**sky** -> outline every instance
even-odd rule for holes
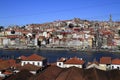
[[[82,19],[91,20],[108,21],[109,20],[109,16],[111,13],[113,21],[120,21],[120,0],[0,0],[0,26],[6,26],[4,27],[11,25],[23,25],[37,23],[42,23],[51,22],[59,20],[69,20],[74,18],[78,18]]]

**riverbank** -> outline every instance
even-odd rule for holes
[[[75,48],[61,47],[43,47],[29,46],[30,47],[26,46],[16,46],[18,47],[14,46],[10,46],[6,47],[0,46],[0,50],[57,50],[70,51],[74,52],[78,51],[85,52],[107,52],[116,53],[120,54],[120,50],[116,50],[102,49],[97,50],[95,49],[81,49]]]

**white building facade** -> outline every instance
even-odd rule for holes
[[[32,55],[27,57],[23,60],[21,62],[21,66],[23,66],[27,64],[31,64],[36,66],[43,67],[47,65],[47,59],[36,54],[34,54]]]
[[[116,69],[120,70],[120,59],[113,59],[111,65],[111,69]]]
[[[75,66],[73,67],[83,68],[84,61],[80,58],[74,57],[75,58],[65,59],[63,58],[57,61],[57,66],[63,68],[67,68],[71,67]]]

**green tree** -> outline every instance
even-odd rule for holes
[[[4,26],[0,26],[0,32],[4,30]]]
[[[118,33],[120,37],[120,30],[118,30]]]
[[[116,46],[118,47],[118,50],[120,50],[120,45]]]

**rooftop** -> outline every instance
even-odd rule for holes
[[[120,64],[120,59],[113,59],[112,62],[112,64]]]
[[[84,64],[84,61],[82,59],[75,57],[73,58],[69,58],[71,59],[66,60],[65,64]]]
[[[33,54],[24,59],[24,61],[41,61],[45,59],[47,59],[43,57],[36,54]]]
[[[100,64],[111,64],[111,57],[103,57],[101,58],[100,59]]]

